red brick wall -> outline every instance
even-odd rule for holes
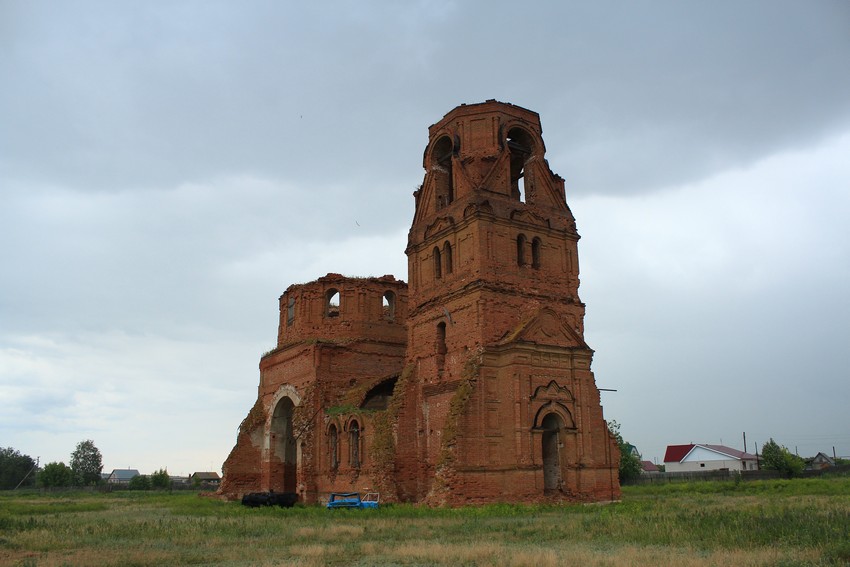
[[[601,500],[619,497],[617,448],[607,429],[590,365],[593,353],[583,340],[585,306],[578,297],[579,269],[575,219],[567,205],[563,180],[548,169],[539,115],[522,107],[491,101],[456,108],[431,127],[424,159],[426,175],[416,195],[416,209],[407,244],[410,287],[393,277],[349,278],[333,273],[313,282],[290,286],[279,299],[280,322],[276,348],[261,359],[258,398],[267,418],[261,429],[242,433],[226,464],[222,491],[278,486],[282,478],[297,478],[297,489],[307,501],[317,501],[329,492],[378,488],[389,498],[452,505],[492,501]],[[285,394],[297,402],[292,421],[298,430],[298,462],[294,473],[275,460],[268,432],[275,406]],[[399,380],[387,410],[367,411],[361,407],[370,388],[390,378]],[[351,420],[360,425],[360,465],[349,464]],[[331,467],[328,430],[332,423],[338,430],[339,467]],[[392,298],[392,310],[381,305],[386,293]],[[338,306],[328,304],[332,293],[339,292]]]

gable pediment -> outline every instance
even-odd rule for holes
[[[536,317],[526,324],[522,330],[516,335],[515,340],[521,342],[529,342],[542,345],[589,348],[581,336],[567,325],[552,311],[544,308]]]
[[[463,215],[464,219],[474,215],[481,214],[486,214],[493,215],[493,209],[489,202],[490,201],[485,200],[479,203],[473,203],[469,205],[464,209]]]
[[[455,223],[452,217],[439,217],[430,225],[426,228],[425,235],[426,239],[443,231],[452,228]]]
[[[531,397],[532,400],[559,400],[572,402],[574,399],[568,388],[561,386],[553,379],[545,386],[538,386]]]
[[[510,216],[511,220],[515,220],[539,226],[550,227],[550,221],[547,219],[533,212],[521,209],[515,209]]]

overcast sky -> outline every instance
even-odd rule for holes
[[[750,451],[771,437],[806,457],[820,451],[850,456],[850,298],[850,2],[839,1],[617,2],[352,2],[74,1],[0,0],[0,443],[47,462],[67,461],[78,440],[92,439],[103,453],[104,471],[129,467],[148,473],[165,466],[173,474],[219,469],[236,440],[237,428],[256,398],[259,356],[276,344],[279,295],[292,283],[311,281],[329,272],[407,278],[404,250],[429,127],[457,105],[495,98],[540,113],[550,167],[566,179],[567,197],[580,231],[581,297],[587,305],[586,339],[596,352],[593,366],[602,394],[604,413],[648,459],[662,461],[666,444],[721,443],[740,449],[745,431]]]

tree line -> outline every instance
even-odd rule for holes
[[[12,489],[20,487],[49,487],[89,486],[101,483],[102,461],[102,454],[91,439],[79,442],[70,456],[69,465],[62,462],[50,462],[39,468],[37,461],[11,447],[0,448],[0,489]]]
[[[0,448],[0,489],[31,488],[78,487],[93,486],[102,483],[102,454],[92,440],[85,440],[78,443],[70,456],[69,464],[62,462],[50,462],[41,467],[36,460],[11,447]],[[150,475],[139,475],[130,479],[128,487],[132,490],[171,489],[171,479],[166,469],[162,468]]]

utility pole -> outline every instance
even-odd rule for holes
[[[15,488],[15,490],[20,487],[33,470],[37,469],[38,468],[40,457],[37,457],[37,458],[34,465],[33,466],[27,473],[24,477],[18,484]]]
[[[746,432],[743,432],[743,441],[744,451],[746,454],[747,450],[747,447]]]

